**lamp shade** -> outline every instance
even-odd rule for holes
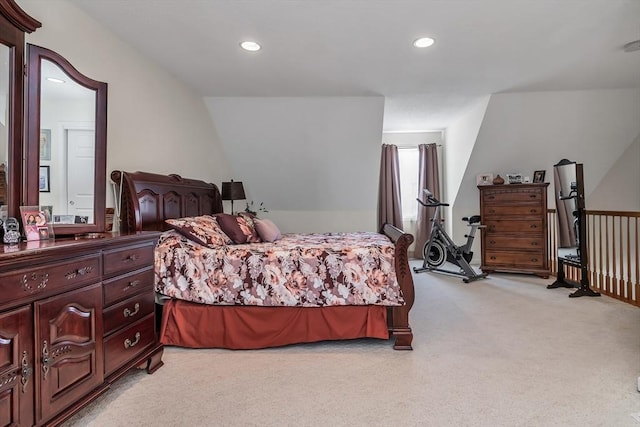
[[[232,181],[228,182],[222,182],[222,200],[242,200],[246,199],[245,192],[244,193],[243,183],[240,181]]]

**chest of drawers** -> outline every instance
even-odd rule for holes
[[[481,269],[485,272],[499,271],[536,274],[545,278],[549,276],[547,237],[547,182],[538,184],[520,184],[479,186],[482,223],[485,227],[481,231]]]
[[[155,309],[153,287],[153,249],[160,233],[154,232],[126,234],[106,234],[94,239],[60,239],[48,241],[23,243],[14,247],[0,245],[0,425],[57,425],[108,389],[109,385],[133,368],[144,365],[150,373],[161,367],[162,348],[155,329]]]

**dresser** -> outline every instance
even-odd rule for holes
[[[545,278],[549,276],[547,233],[547,191],[548,183],[529,184],[487,185],[478,186],[480,193],[480,203],[482,223],[485,227],[481,230],[481,269],[488,273],[498,271],[535,274]]]
[[[27,242],[14,247],[0,245],[0,425],[58,425],[109,388],[111,384],[132,368],[143,367],[151,374],[162,365],[162,346],[157,339],[153,285],[153,251],[159,232],[141,232],[129,234],[100,233],[88,238]]]

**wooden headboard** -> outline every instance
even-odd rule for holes
[[[214,184],[199,180],[184,178],[176,174],[164,175],[142,172],[134,172],[112,171],[111,178],[121,189],[120,230],[126,232],[148,230],[164,231],[168,228],[164,221],[165,219],[219,213],[223,211],[221,196],[218,187]]]

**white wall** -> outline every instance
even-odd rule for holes
[[[70,3],[65,1],[33,0],[19,0],[19,5],[30,15],[42,22],[43,26],[32,34],[26,35],[27,42],[54,50],[66,58],[82,73],[96,80],[108,82],[107,174],[116,169],[130,171],[138,170],[159,173],[177,173],[185,177],[196,178],[218,183],[230,175],[230,168],[221,149],[217,134],[207,110],[201,97],[167,72],[150,61]],[[107,196],[107,206],[112,205],[113,201],[110,192]]]
[[[377,200],[384,101],[382,97],[261,98],[243,97],[235,98],[215,97],[204,100],[210,111],[225,151],[236,174],[224,178],[243,182],[248,199],[258,203],[263,202],[269,211],[267,215],[285,232],[304,232],[376,230]],[[244,208],[245,202],[234,204],[235,210]]]
[[[599,184],[586,200],[587,209],[598,210],[640,211],[640,134],[634,142],[618,159]]]
[[[453,208],[457,202],[456,197],[466,171],[468,162],[472,154],[478,133],[491,96],[487,96],[480,99],[466,110],[456,121],[446,129],[445,148],[443,155],[444,171],[444,177],[443,200],[452,206],[444,209],[445,228],[450,233],[457,224],[453,218]],[[468,213],[462,216],[475,214]]]
[[[466,229],[457,218],[479,212],[479,198],[475,180],[478,173],[487,172],[499,173],[518,172],[531,176],[534,170],[546,170],[546,181],[550,179],[552,166],[564,157],[584,164],[585,192],[589,209],[589,196],[621,156],[640,135],[640,90],[604,90],[559,92],[509,93],[492,95],[453,207],[454,240],[462,241]],[[638,183],[631,170],[621,169],[623,188],[613,196],[607,209],[616,210],[623,202],[625,192],[637,190]],[[550,207],[554,207],[552,196],[553,187],[549,192]]]

